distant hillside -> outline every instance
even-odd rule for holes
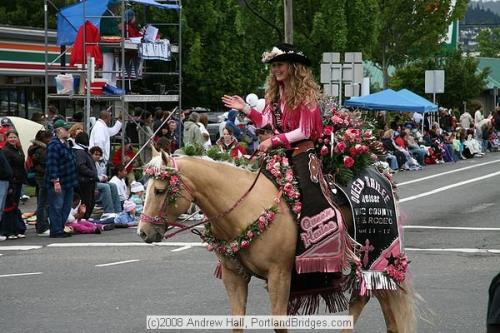
[[[463,23],[468,24],[477,24],[486,25],[490,24],[494,25],[496,24],[500,24],[500,16],[496,14],[490,9],[481,7],[481,4],[473,5],[477,3],[471,2],[473,3],[469,3],[469,7],[465,13],[465,17],[464,18]]]
[[[481,8],[488,10],[488,9],[492,12],[500,16],[500,2],[498,1],[470,1],[468,6],[472,6],[477,5]]]
[[[483,25],[500,25],[500,2],[470,2],[463,21],[464,24]]]

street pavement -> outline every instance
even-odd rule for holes
[[[212,277],[216,261],[213,254],[206,251],[196,236],[188,232],[156,245],[145,245],[135,233],[137,229],[117,229],[98,235],[78,235],[65,239],[37,238],[31,225],[25,239],[0,242],[0,332],[146,332],[146,315],[228,315],[229,308],[222,282]],[[405,246],[411,261],[410,267],[415,291],[420,295],[418,332],[484,332],[488,287],[492,277],[500,271],[500,153],[490,153],[486,157],[472,159],[453,164],[427,166],[421,171],[396,173],[395,179],[399,185],[402,212],[405,222]],[[384,320],[377,300],[371,300],[365,309],[354,332],[385,332]],[[269,315],[269,304],[263,282],[254,278],[250,284],[247,314]],[[23,211],[33,211],[36,204],[33,197],[22,207]]]

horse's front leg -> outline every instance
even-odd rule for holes
[[[231,309],[231,314],[234,316],[244,316],[246,313],[246,309],[248,289],[248,284],[250,280],[250,276],[246,277],[237,271],[226,267],[222,264],[222,278],[226,291],[228,295]],[[234,329],[233,332],[241,332],[244,330],[238,329]]]
[[[290,291],[291,273],[289,269],[278,268],[273,270],[269,271],[268,278],[267,282],[269,295],[271,306],[272,315],[279,316],[286,316],[287,314],[288,303]],[[287,330],[274,330],[277,332],[287,332]]]

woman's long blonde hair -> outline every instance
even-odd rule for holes
[[[284,88],[285,106],[293,110],[301,103],[307,105],[315,105],[320,95],[320,86],[315,81],[311,69],[300,63],[288,63],[289,75],[288,81]],[[265,96],[267,102],[271,103],[279,98],[279,83],[270,70],[267,80],[268,89],[267,90]]]

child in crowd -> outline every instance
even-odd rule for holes
[[[112,177],[109,182],[115,184],[117,188],[118,195],[119,195],[122,207],[125,200],[127,200],[129,196],[128,189],[125,180],[127,173],[123,164],[120,164],[115,167],[115,176]]]
[[[142,212],[143,208],[143,199],[144,187],[142,183],[136,181],[131,184],[131,193],[132,193],[129,199],[131,201],[135,203],[136,207],[135,212],[138,217]]]
[[[139,224],[135,215],[136,205],[133,201],[127,200],[123,203],[123,210],[115,219],[115,227],[120,228],[126,228],[130,226],[136,226]]]
[[[93,223],[83,219],[86,211],[86,206],[82,202],[79,195],[75,193],[73,197],[73,201],[72,208],[65,224],[65,226],[69,228],[73,231],[77,233],[84,234],[100,234],[104,230],[109,230],[113,229],[112,225],[106,225],[95,223]]]

